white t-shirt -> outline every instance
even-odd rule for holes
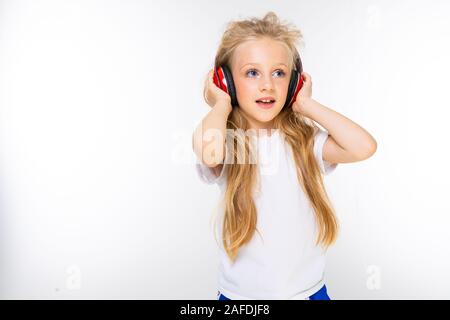
[[[317,232],[315,214],[297,179],[295,164],[290,145],[284,142],[283,136],[280,130],[274,130],[271,136],[266,135],[258,137],[258,167],[260,183],[260,189],[256,188],[254,199],[257,211],[257,228],[262,237],[256,231],[250,241],[240,248],[236,261],[232,263],[223,248],[221,239],[222,235],[223,207],[219,211],[216,231],[218,236],[220,259],[218,279],[218,290],[227,297],[233,300],[242,299],[305,299],[320,290],[324,283],[324,273],[326,257],[326,250],[315,244]],[[197,159],[196,170],[201,180],[209,184],[217,184],[220,188],[222,197],[226,189],[225,164],[219,176],[214,175],[213,170]],[[314,138],[314,153],[322,174],[326,175],[335,170],[337,164],[330,164],[322,159],[323,146],[329,133],[319,128]],[[229,146],[226,144],[226,154]]]

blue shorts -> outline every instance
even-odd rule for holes
[[[327,293],[327,290],[325,284],[319,291],[309,297],[309,300],[331,300]],[[218,291],[217,296],[218,294],[218,300],[231,300],[222,294]]]

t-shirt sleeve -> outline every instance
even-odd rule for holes
[[[202,162],[197,156],[196,159],[196,171],[200,179],[204,182],[208,184],[213,184],[215,183],[217,184],[222,183],[225,177],[225,169],[227,165],[227,163],[225,160],[224,162],[220,172],[218,173],[214,172],[219,168],[213,168],[209,167]],[[224,159],[227,159],[228,155],[228,146],[226,142],[225,145],[225,154]]]
[[[324,144],[328,137],[328,132],[320,128],[319,129],[316,133],[314,139],[314,153],[322,174],[327,175],[334,171],[336,168],[338,164],[336,163],[330,163],[324,160],[323,159],[322,155],[323,149]]]

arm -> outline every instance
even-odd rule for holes
[[[323,105],[311,98],[305,98],[300,100],[298,105],[302,114],[318,123],[326,129],[330,135],[324,144],[323,153],[323,159],[331,163],[345,163],[365,160],[374,154],[377,148],[377,142],[368,132],[356,123],[337,112]]]
[[[231,104],[223,100],[219,100],[202,120],[195,130],[192,137],[192,146],[195,153],[202,162],[209,167],[213,168],[223,163],[225,152],[226,125],[228,117],[232,109]]]
[[[312,99],[312,83],[311,76],[305,72],[301,72],[304,82],[292,107],[294,111],[314,120],[326,129],[330,135],[323,146],[322,159],[330,163],[344,163],[360,161],[368,158],[374,154],[377,148],[377,144],[374,138],[365,130],[357,124],[344,116]]]

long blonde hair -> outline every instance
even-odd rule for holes
[[[257,212],[253,196],[253,191],[256,186],[257,178],[257,164],[244,162],[237,157],[243,155],[246,160],[251,158],[251,137],[243,133],[249,129],[249,124],[239,108],[233,108],[227,120],[227,132],[226,143],[233,146],[229,155],[232,161],[223,168],[227,179],[226,189],[222,202],[224,211],[222,231],[222,243],[225,251],[233,263],[236,259],[240,248],[251,240],[256,230],[257,218]],[[318,230],[316,244],[321,244],[327,247],[334,243],[337,237],[338,227],[337,219],[325,189],[321,172],[313,152],[314,135],[318,129],[317,124],[295,112],[290,107],[282,109],[274,119],[274,129],[278,129],[287,143],[291,148],[297,169],[297,178],[315,213]],[[244,41],[266,37],[280,42],[286,45],[289,50],[291,58],[290,64],[292,68],[297,51],[296,46],[298,41],[303,39],[302,33],[289,23],[281,23],[274,12],[269,12],[261,19],[255,18],[230,22],[222,37],[215,59],[215,66],[226,65],[231,69],[231,62],[235,48]]]

